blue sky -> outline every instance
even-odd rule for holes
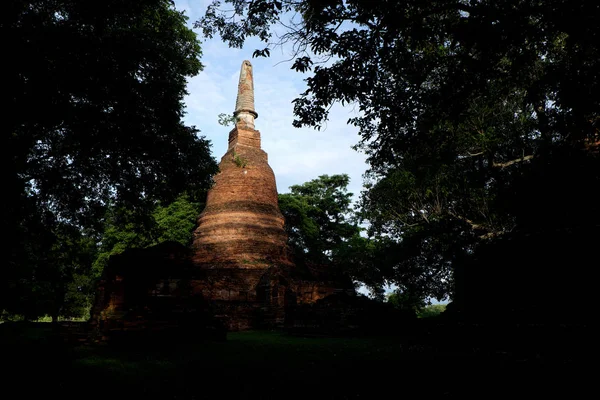
[[[218,38],[204,39],[199,31],[195,30],[201,41],[203,55],[201,60],[205,67],[199,75],[189,80],[185,122],[189,125],[196,125],[207,139],[211,140],[213,156],[219,161],[226,151],[228,135],[231,128],[218,125],[218,115],[222,113],[230,114],[234,111],[241,63],[249,59],[253,65],[255,97],[255,109],[259,115],[254,127],[261,132],[262,148],[268,153],[269,163],[275,174],[279,194],[288,192],[289,186],[303,183],[325,174],[329,175],[345,173],[350,177],[349,191],[353,193],[355,201],[362,190],[363,175],[367,168],[365,155],[351,149],[359,140],[358,129],[347,124],[347,120],[357,114],[352,107],[335,106],[330,110],[329,122],[319,131],[309,128],[296,128],[292,127],[293,115],[293,100],[307,88],[303,80],[308,76],[291,70],[291,49],[279,48],[272,52],[269,58],[252,58],[253,50],[265,48],[265,44],[255,39],[248,40],[243,49],[230,48]],[[177,9],[184,11],[189,18],[189,25],[201,18],[212,0],[175,0]],[[366,293],[364,287],[361,292]]]
[[[240,67],[244,59],[250,60],[253,66],[255,90],[255,108],[259,115],[255,127],[261,132],[262,148],[269,154],[269,163],[276,176],[278,190],[281,194],[288,191],[289,186],[303,183],[324,174],[349,174],[351,181],[348,189],[357,197],[361,190],[363,181],[362,175],[367,168],[364,155],[350,148],[359,141],[358,129],[347,124],[347,120],[355,114],[352,107],[333,107],[327,125],[319,131],[309,128],[296,128],[292,127],[293,115],[292,100],[305,90],[304,75],[290,69],[292,63],[284,61],[290,58],[290,48],[278,49],[272,52],[270,58],[252,58],[253,50],[266,47],[257,40],[249,40],[243,49],[231,49],[217,37],[205,40],[197,29],[196,31],[201,39],[203,55],[201,60],[205,67],[199,75],[189,80],[185,122],[190,125],[196,125],[212,143],[213,156],[219,161],[226,151],[229,128],[218,125],[218,114],[234,112]],[[190,26],[203,15],[210,0],[175,0],[176,7],[187,14]]]

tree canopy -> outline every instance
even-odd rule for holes
[[[135,2],[116,0],[95,4],[83,4],[76,0],[12,2],[3,27],[12,38],[8,52],[12,61],[6,65],[10,84],[5,93],[8,99],[6,147],[11,158],[11,199],[23,197],[38,208],[46,208],[57,217],[77,221],[101,208],[110,198],[132,204],[158,197],[171,197],[194,185],[201,188],[207,186],[216,168],[205,139],[198,137],[196,129],[182,124],[186,77],[195,75],[203,68],[199,60],[201,52],[194,33],[185,25],[186,17],[166,0]],[[15,200],[12,204],[24,204]]]
[[[126,249],[135,248],[144,248],[168,241],[178,242],[187,247],[192,241],[192,235],[197,222],[197,218],[202,209],[202,204],[191,201],[189,195],[183,194],[174,201],[165,205],[159,204],[146,219],[140,220],[131,210],[121,207],[110,207],[104,219],[104,225],[97,257],[94,262],[94,275],[100,275],[110,256],[121,253]]]
[[[324,175],[300,185],[294,185],[290,187],[290,193],[279,194],[279,205],[286,221],[285,229],[288,234],[291,248],[298,259],[316,264],[331,263],[341,245],[360,232],[359,228],[353,218],[353,213],[351,208],[352,194],[347,191],[349,180],[348,175]]]
[[[153,210],[159,200],[170,202],[184,190],[194,195],[206,190],[217,167],[210,153],[210,144],[195,127],[185,126],[182,121],[187,78],[196,75],[202,68],[200,47],[195,34],[186,25],[186,17],[167,0],[152,0],[141,2],[114,0],[92,3],[69,0],[11,1],[4,9],[2,26],[5,36],[10,38],[4,51],[9,62],[4,65],[6,85],[3,91],[5,102],[3,148],[9,161],[5,169],[3,221],[9,232],[6,274],[8,286],[0,290],[7,296],[19,281],[35,279],[28,271],[50,256],[52,249],[63,241],[59,226],[69,226],[80,232],[93,229],[85,235],[96,235],[101,228],[103,217],[109,204],[125,206],[142,214]]]
[[[386,251],[391,273],[401,282],[413,282],[435,296],[451,292],[455,269],[483,249],[482,254],[501,250],[488,244],[495,242],[510,243],[523,252],[529,247],[516,244],[538,235],[558,237],[564,254],[578,252],[571,235],[598,237],[599,200],[595,191],[600,179],[598,157],[600,110],[600,7],[596,1],[541,0],[456,0],[448,1],[334,0],[328,1],[224,0],[234,8],[221,11],[219,0],[212,3],[198,25],[209,38],[217,34],[233,47],[240,47],[248,36],[256,36],[268,45],[254,55],[267,56],[271,47],[288,43],[294,48],[292,69],[307,73],[306,90],[294,101],[295,125],[321,128],[333,103],[354,104],[361,113],[348,121],[359,128],[361,139],[356,147],[368,155],[367,187],[361,198],[362,215],[371,225],[371,233],[392,239]],[[553,257],[535,260],[515,259],[531,288]],[[570,275],[570,282],[584,293],[579,276]],[[514,270],[502,285],[517,281]],[[280,41],[270,43],[276,29]],[[483,280],[492,285],[494,273]]]
[[[365,285],[374,296],[382,297],[385,285],[392,282],[392,276],[385,269],[389,265],[382,262],[386,241],[367,238],[360,234],[365,230],[358,223],[358,219],[352,204],[353,193],[348,192],[349,177],[346,173],[334,175],[322,175],[317,178],[299,185],[291,185],[289,193],[279,194],[279,206],[285,218],[285,229],[288,235],[288,242],[295,262],[298,268],[316,269],[331,276],[343,277]]]

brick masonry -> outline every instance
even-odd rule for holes
[[[233,330],[289,325],[296,304],[310,303],[342,291],[354,293],[351,282],[327,278],[327,273],[299,272],[291,260],[284,228],[284,218],[279,209],[275,176],[268,162],[267,153],[261,149],[260,132],[254,128],[254,121],[258,116],[254,109],[252,68],[250,62],[243,61],[235,113],[236,125],[229,135],[228,149],[218,165],[220,169],[208,194],[205,208],[199,217],[191,250],[182,249],[173,244],[160,245],[147,249],[134,249],[111,259],[99,284],[91,321],[97,336],[104,338],[117,331],[145,331],[159,327],[181,327],[182,321],[187,328],[191,319],[197,320],[196,325],[208,327],[214,325],[214,317]]]

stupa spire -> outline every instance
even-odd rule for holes
[[[254,109],[254,99],[252,67],[249,61],[243,61],[241,69],[235,114],[237,118],[236,125],[229,133],[228,148],[219,165],[219,172],[214,178],[214,184],[207,194],[206,206],[199,218],[194,241],[194,259],[198,266],[204,268],[265,270],[275,265],[290,265],[287,246],[287,237],[284,227],[284,218],[278,206],[278,195],[274,173],[268,163],[267,153],[260,147],[260,132],[254,128],[254,119],[258,116]]]
[[[254,108],[254,91],[252,66],[249,60],[244,60],[241,67],[236,103],[236,107],[234,112],[234,116],[237,120],[235,124],[254,129],[254,119],[259,118]]]

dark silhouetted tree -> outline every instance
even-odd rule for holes
[[[218,33],[231,46],[240,47],[248,36],[256,36],[270,46],[274,25],[281,23],[277,45],[289,43],[294,50],[292,68],[308,74],[306,90],[294,101],[295,125],[321,128],[333,103],[353,104],[361,113],[348,121],[359,128],[361,140],[357,147],[368,155],[367,187],[362,196],[362,216],[371,223],[371,234],[390,238],[387,258],[394,266],[385,269],[399,282],[423,287],[435,297],[450,293],[455,279],[464,279],[457,287],[469,287],[472,305],[488,293],[499,298],[515,298],[505,309],[514,309],[516,303],[544,302],[552,287],[563,290],[571,305],[578,294],[587,296],[594,291],[587,276],[592,268],[581,260],[592,257],[591,246],[600,236],[600,203],[596,190],[600,179],[598,153],[600,113],[600,8],[596,1],[540,0],[471,1],[381,0],[317,1],[225,0],[234,7],[228,11],[219,10],[220,2],[214,2],[197,24],[209,38]],[[569,255],[576,255],[576,270],[568,268]],[[515,265],[504,269],[500,263],[487,269],[493,260]],[[256,56],[269,55],[264,49],[255,51]],[[539,253],[545,241],[549,246],[546,252]]]
[[[115,0],[93,3],[70,0],[34,1],[12,1],[3,9],[2,28],[5,37],[10,38],[4,49],[4,71],[5,75],[2,147],[8,161],[5,167],[3,221],[7,238],[0,299],[0,308],[16,295],[12,290],[34,280],[31,273],[52,257],[55,242],[60,240],[62,226],[69,225],[81,231],[89,228],[97,232],[108,203],[124,207],[139,215],[148,214],[159,200],[170,202],[185,189],[193,194],[206,190],[217,167],[209,152],[209,142],[198,135],[198,130],[182,123],[186,78],[196,75],[202,68],[199,58],[201,53],[196,36],[186,25],[186,17],[167,0],[152,0],[141,2]]]
[[[110,256],[121,253],[127,249],[149,247],[167,241],[174,241],[186,246],[190,245],[194,228],[196,227],[197,218],[201,211],[203,205],[192,201],[188,195],[183,194],[170,204],[166,205],[158,205],[152,213],[142,220],[132,212],[124,208],[113,207],[109,209],[104,219],[104,229],[100,239],[100,243],[98,255],[94,262],[94,277],[99,277]]]

